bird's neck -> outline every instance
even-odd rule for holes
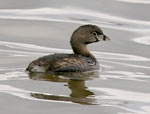
[[[76,54],[88,57],[95,58],[93,54],[89,51],[86,44],[82,44],[78,43],[79,44],[71,44],[73,50],[75,54]]]

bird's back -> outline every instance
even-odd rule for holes
[[[96,62],[95,58],[87,57],[75,54],[52,54],[54,55],[49,55],[42,57],[41,57],[36,60],[32,62],[31,62],[26,70],[30,72],[75,72],[84,71],[97,70],[99,69],[99,65],[97,61]]]

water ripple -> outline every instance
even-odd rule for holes
[[[118,0],[118,1],[131,3],[135,3],[138,4],[136,3],[143,4],[150,4],[150,1],[148,0]]]
[[[150,94],[148,93],[143,93],[130,91],[117,89],[109,88],[102,88],[90,87],[91,90],[95,90],[101,93],[104,93],[105,95],[96,96],[97,99],[99,99],[98,101],[101,105],[106,106],[111,106],[123,109],[132,113],[140,114],[144,114],[146,113],[148,114],[150,111]]]
[[[141,36],[143,37],[139,37],[132,40],[138,43],[146,45],[150,45],[150,36]]]
[[[145,93],[130,91],[117,89],[109,88],[105,88],[89,87],[90,90],[99,92],[101,94],[98,96],[99,95],[95,96],[95,98],[96,102],[102,106],[109,106],[118,108],[123,109],[130,112],[131,113],[142,114],[149,113],[150,111],[150,95],[149,93]],[[10,94],[14,96],[16,96],[20,98],[34,101],[49,102],[69,103],[73,103],[72,100],[75,101],[78,99],[74,99],[74,100],[65,95],[58,95],[59,99],[57,101],[55,96],[54,100],[39,98],[35,98],[38,96],[34,96],[37,95],[40,97],[42,97],[42,94],[46,96],[46,95],[49,96],[53,97],[55,95],[48,93],[42,93],[31,91],[25,90],[10,86],[11,85],[0,85],[0,93]]]
[[[62,49],[52,48],[40,46],[35,45],[31,44],[19,43],[14,42],[10,42],[0,41],[0,45],[7,47],[10,49],[11,49],[11,50],[5,50],[7,49],[1,50],[0,51],[7,51],[7,52],[9,51],[15,53],[31,55],[32,54],[40,54],[38,55],[42,54],[57,53],[71,53],[72,51],[68,49]],[[103,59],[116,60],[121,60],[136,61],[150,61],[150,59],[145,57],[132,55],[126,54],[115,53],[99,52],[94,52],[93,50],[93,53],[97,56],[95,57]],[[20,49],[17,51],[16,49]],[[22,49],[20,52],[19,50],[21,49]],[[25,51],[22,51],[23,49]],[[14,49],[16,50],[12,50],[13,49]],[[34,51],[35,53],[33,53]]]
[[[96,51],[92,52],[96,57],[100,63],[103,71],[106,67],[108,71],[104,71],[106,72],[102,75],[105,79],[109,78],[113,78],[131,80],[142,81],[146,81],[146,79],[150,78],[147,73],[150,68],[149,63],[150,65],[150,58],[148,58],[140,56],[125,54],[116,53],[102,52],[94,52]],[[21,57],[37,57],[35,58],[45,55],[55,53],[72,53],[72,51],[68,49],[62,49],[52,48],[34,45],[32,44],[19,43],[13,42],[0,41],[0,46],[2,46],[1,50],[0,51],[3,55],[7,56],[3,58],[7,58],[6,57],[16,58],[16,56]],[[16,77],[21,75],[19,74],[15,70],[9,73],[10,72],[8,72],[1,74],[1,80],[8,80],[16,76]],[[130,68],[128,72],[124,71],[123,73],[124,68]],[[135,73],[134,70],[135,70],[144,74]],[[115,71],[111,71],[114,70],[115,68]],[[4,70],[2,69],[0,69],[0,70]]]
[[[12,96],[17,96],[17,97],[29,100],[43,101],[50,102],[55,102],[66,103],[70,103],[72,102],[62,101],[50,100],[38,99],[31,96],[31,93],[42,94],[37,92],[25,90],[10,86],[11,85],[0,85],[0,93],[4,93],[14,95]],[[42,93],[45,94],[50,95],[52,94],[46,93]]]
[[[17,69],[13,69],[14,71],[13,71],[9,72],[11,71],[5,73],[1,73],[0,76],[0,81],[5,80],[13,80],[17,79],[18,80],[19,79],[24,80],[29,78],[25,77],[28,75],[26,73],[25,75],[24,68],[22,72],[18,71],[16,71],[14,70],[21,70],[19,69],[15,68]],[[1,69],[0,70],[3,71],[6,69]],[[7,68],[6,71],[7,70],[8,70]],[[10,70],[11,70],[11,69],[10,68]]]
[[[106,71],[105,74],[102,75],[102,78],[105,79],[111,78],[116,79],[131,80],[137,81],[148,82],[148,80],[150,77],[150,76],[149,76],[142,72],[135,72],[123,71],[119,71],[115,70],[117,71]]]
[[[84,24],[88,23],[99,24],[102,26],[111,28],[116,29],[124,30],[127,31],[142,32],[146,33],[150,31],[150,21],[137,20],[129,19],[122,17],[112,15],[104,13],[102,13],[90,10],[84,9],[66,7],[62,9],[52,8],[48,8],[30,9],[1,9],[0,12],[0,18],[3,19],[15,19],[34,20],[39,20],[50,21],[54,21],[67,22]],[[61,16],[62,15],[64,16]]]

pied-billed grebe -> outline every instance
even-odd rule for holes
[[[105,40],[110,40],[102,31],[98,26],[94,25],[83,25],[76,29],[73,33],[70,41],[74,54],[62,54],[64,53],[58,54],[54,54],[41,57],[36,60],[32,61],[27,68],[26,71],[33,72],[50,72],[54,73],[61,72],[75,72],[86,71],[97,70],[99,69],[99,65],[95,57],[90,52],[87,48],[87,44],[93,43],[102,40],[107,41]]]

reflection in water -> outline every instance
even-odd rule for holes
[[[98,71],[90,71],[92,72],[72,73],[66,73],[54,74],[50,74],[34,73],[29,73],[29,77],[34,80],[42,80],[56,82],[66,82],[68,85],[68,87],[71,91],[70,97],[66,96],[55,95],[51,95],[36,93],[31,93],[31,96],[35,98],[42,99],[50,100],[61,101],[70,101],[74,103],[84,104],[91,105],[96,104],[96,99],[94,97],[94,93],[88,90],[88,87],[86,87],[85,82],[85,80],[91,79],[99,76],[99,75]]]

